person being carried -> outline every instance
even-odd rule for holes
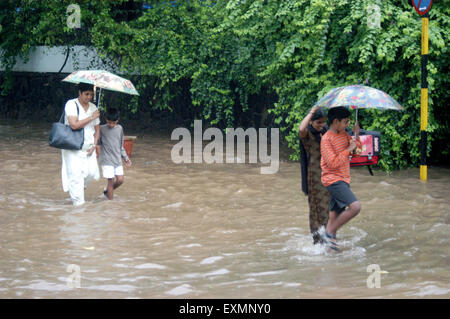
[[[326,187],[330,194],[330,209],[329,218],[325,230],[325,234],[321,234],[322,238],[328,245],[332,249],[339,251],[339,247],[336,241],[336,233],[343,225],[347,223],[359,213],[362,205],[350,189],[350,155],[356,147],[356,143],[346,131],[350,121],[350,111],[345,107],[334,107],[329,110],[328,114],[328,118],[330,125],[329,129],[322,138],[321,143],[321,167],[322,171],[321,178],[322,184]]]
[[[308,196],[310,229],[313,239],[314,244],[323,242],[319,234],[318,230],[327,223],[329,214],[329,194],[321,182],[321,175],[320,160],[321,162],[320,145],[321,139],[327,130],[326,121],[327,117],[324,109],[314,106],[301,122],[299,127],[300,145],[300,155],[302,186],[302,191]]]
[[[118,124],[119,118],[119,113],[117,109],[113,108],[109,108],[105,116],[106,124],[100,126],[100,139],[99,143],[100,147],[100,152],[99,159],[102,170],[103,177],[107,179],[107,186],[103,194],[111,201],[113,198],[113,193],[115,189],[122,185],[124,178],[122,159],[123,158],[128,168],[132,163],[127,155],[123,146],[124,136],[122,125]]]

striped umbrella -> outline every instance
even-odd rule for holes
[[[63,81],[77,84],[81,82],[91,84],[94,86],[94,101],[96,96],[95,92],[97,87],[100,88],[99,99],[98,107],[100,107],[101,89],[105,89],[119,92],[134,95],[139,95],[132,82],[126,79],[104,70],[80,70],[72,73],[62,80]]]

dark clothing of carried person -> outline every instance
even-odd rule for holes
[[[300,139],[300,144],[301,158],[300,158],[302,182],[302,191],[308,196],[308,200],[310,211],[309,219],[310,221],[310,230],[313,235],[314,244],[322,241],[318,233],[319,228],[327,223],[329,215],[329,194],[325,187],[321,184],[321,170],[320,163],[321,159],[320,146],[321,135],[325,134],[326,130],[325,127],[321,133],[317,131],[309,124],[307,135],[303,138]]]

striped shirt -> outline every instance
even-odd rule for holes
[[[351,139],[350,135],[345,131],[339,133],[335,133],[329,130],[322,138],[321,143],[321,171],[322,169],[321,178],[322,184],[326,187],[338,181],[343,181],[350,184],[350,161],[349,156],[350,154],[347,148]]]

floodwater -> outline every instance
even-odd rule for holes
[[[107,201],[101,196],[105,181],[94,182],[86,191],[86,205],[73,207],[61,187],[60,167],[61,161],[60,151],[48,146],[49,125],[3,120],[0,124],[0,247],[0,298],[450,298],[450,261],[449,256],[450,234],[450,170],[442,168],[428,168],[429,179],[427,183],[420,182],[418,169],[399,171],[389,175],[378,171],[371,177],[365,167],[352,169],[352,188],[362,203],[362,213],[338,232],[338,239],[344,251],[329,254],[322,245],[313,245],[309,230],[307,198],[301,193],[299,163],[281,162],[278,174],[262,175],[258,164],[173,164],[169,151],[176,142],[167,137],[141,134],[135,142],[132,158],[134,166],[125,169],[125,183],[117,190],[113,201]]]

